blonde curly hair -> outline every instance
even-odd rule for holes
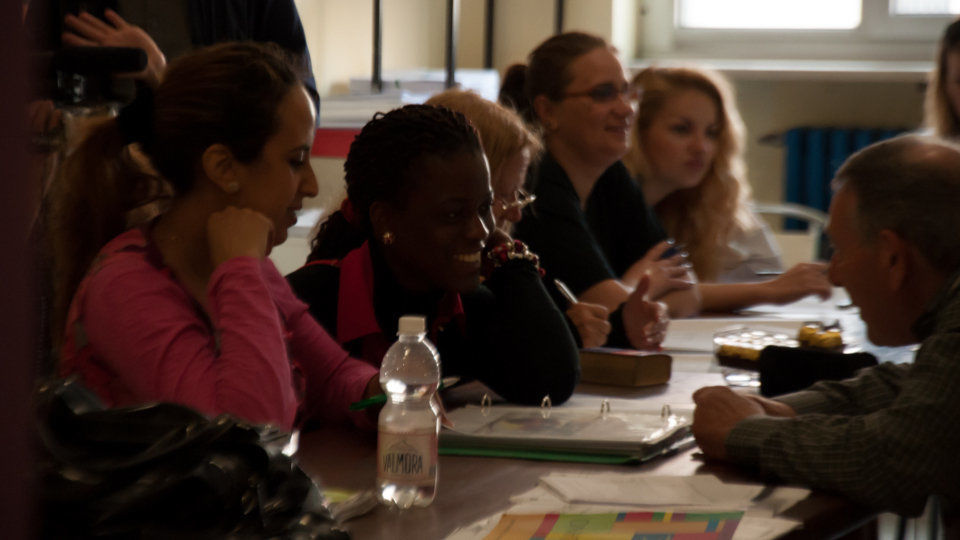
[[[939,42],[935,70],[931,72],[924,103],[924,125],[933,131],[935,135],[946,138],[955,138],[960,137],[960,115],[954,110],[947,92],[948,76],[948,57],[952,54],[960,51],[960,19],[955,19],[945,30]]]
[[[531,157],[535,157],[543,149],[540,140],[533,131],[527,128],[520,116],[512,110],[488,100],[469,90],[449,89],[433,96],[427,100],[426,104],[446,108],[463,114],[477,129],[488,161],[492,178],[497,178],[499,169],[512,157],[525,149],[529,149]]]
[[[721,255],[733,233],[750,228],[752,223],[749,206],[751,193],[742,152],[745,135],[745,128],[735,104],[734,93],[729,83],[719,74],[705,69],[680,67],[649,67],[635,75],[631,83],[642,89],[636,121],[631,131],[629,149],[622,161],[640,184],[652,174],[639,137],[670,98],[685,90],[697,90],[711,98],[717,107],[720,131],[717,140],[716,154],[702,181],[695,187],[674,191],[654,206],[655,211],[668,233],[679,243],[685,244],[695,271],[703,281],[714,281],[721,270]]]

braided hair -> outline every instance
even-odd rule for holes
[[[402,208],[413,182],[411,171],[427,157],[444,157],[471,150],[482,155],[483,150],[476,130],[463,115],[445,108],[426,105],[409,105],[384,113],[378,113],[364,126],[351,145],[344,167],[349,211],[342,208],[331,215],[321,226],[311,244],[312,250],[308,260],[339,259],[371,238],[373,233],[369,215],[370,206],[377,201],[388,202]]]

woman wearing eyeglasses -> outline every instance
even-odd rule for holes
[[[568,399],[578,379],[579,363],[576,344],[561,314],[542,285],[536,256],[495,228],[490,176],[477,131],[460,113],[427,105],[411,105],[375,116],[353,140],[344,167],[348,195],[341,208],[324,223],[313,241],[309,264],[287,276],[296,294],[310,306],[311,313],[348,351],[378,367],[387,348],[395,341],[399,316],[418,313],[427,316],[428,335],[440,351],[443,374],[480,380],[510,402],[538,405],[547,394],[555,405]]]
[[[542,149],[539,139],[525,125],[516,113],[469,91],[453,89],[434,95],[426,104],[440,106],[462,113],[478,130],[491,172],[491,183],[494,195],[493,214],[498,228],[508,234],[522,216],[522,210],[537,198],[522,188],[530,163],[538,157]],[[663,339],[666,326],[665,313],[660,313],[661,306],[646,306],[646,310],[652,312],[651,318],[662,316],[657,325],[653,325],[650,332],[644,332],[642,323],[631,335],[641,337],[634,343],[627,341],[625,336],[614,335],[614,341],[608,341],[611,325],[608,320],[609,311],[605,306],[577,301],[573,298],[564,298],[553,283],[545,283],[546,288],[551,292],[558,306],[567,305],[566,315],[576,330],[576,335],[583,347],[614,346],[646,348],[658,345]],[[635,301],[643,303],[642,297]],[[621,317],[619,311],[613,316]],[[640,323],[650,322],[642,319]]]
[[[671,243],[644,201],[643,194],[619,160],[627,151],[628,135],[634,112],[635,93],[625,78],[623,69],[613,50],[602,38],[573,31],[548,38],[530,54],[527,65],[512,66],[505,78],[500,100],[514,107],[542,130],[546,151],[536,174],[536,202],[528,208],[515,233],[540,255],[548,276],[564,280],[583,301],[603,305],[612,311],[624,304],[626,320],[638,315],[627,310],[630,297],[647,295],[668,305],[671,316],[686,316],[699,311],[699,294],[683,253],[670,253]],[[523,88],[523,94],[510,93],[509,88]]]

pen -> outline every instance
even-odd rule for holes
[[[578,303],[578,299],[564,282],[558,279],[554,279],[554,282],[559,291],[570,304],[574,304]]]
[[[386,394],[379,394],[350,404],[349,409],[351,411],[363,410],[376,405],[386,403]],[[459,381],[459,377],[455,376],[443,378],[438,388],[440,390],[453,385]]]

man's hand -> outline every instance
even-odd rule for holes
[[[693,433],[698,444],[705,455],[710,458],[721,459],[726,459],[725,441],[730,432],[737,423],[745,418],[765,414],[764,407],[755,400],[736,393],[727,387],[721,386],[700,388],[693,395],[693,399],[696,405],[692,428]]]
[[[78,16],[67,14],[63,22],[71,30],[63,33],[62,38],[64,43],[71,46],[104,47],[131,47],[143,49],[147,56],[147,67],[141,72],[130,75],[135,78],[142,79],[155,89],[159,84],[166,62],[165,56],[148,33],[139,27],[128,23],[115,11],[108,9],[103,13],[109,24],[84,11]]]
[[[754,394],[743,394],[744,397],[753,401],[760,405],[763,409],[766,415],[779,417],[794,417],[798,415],[793,408],[786,404]]]

